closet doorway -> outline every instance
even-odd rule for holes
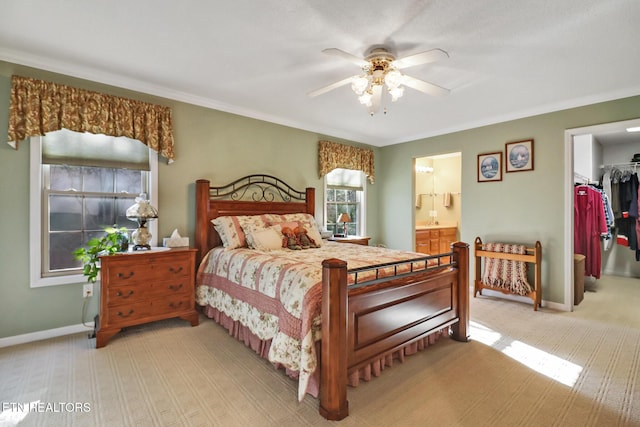
[[[414,162],[415,213],[414,217],[415,231],[415,251],[427,254],[436,254],[450,251],[450,245],[460,239],[461,199],[461,152],[454,152],[445,154],[416,158]]]
[[[602,186],[601,178],[605,176],[608,183],[611,171],[619,170],[627,174],[640,173],[640,161],[634,161],[634,156],[640,156],[640,132],[630,132],[626,129],[640,128],[640,119],[633,120],[610,123],[569,130],[565,131],[565,178],[566,182],[565,201],[565,296],[566,304],[571,311],[585,310],[584,307],[593,307],[589,310],[596,311],[593,305],[587,304],[581,306],[583,300],[602,298],[606,292],[611,311],[621,310],[627,300],[640,298],[640,262],[636,260],[636,252],[623,244],[624,239],[617,239],[619,229],[614,220],[611,239],[599,241],[601,260],[598,279],[588,275],[584,279],[584,295],[574,283],[574,233],[580,232],[581,226],[574,224],[574,190],[581,185],[592,185],[597,188]],[[619,296],[611,292],[620,283],[624,283],[625,291],[619,291]],[[600,306],[597,310],[603,312],[607,309]],[[624,224],[620,220],[619,225],[624,228]]]

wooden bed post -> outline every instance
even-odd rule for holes
[[[341,420],[348,416],[347,383],[347,262],[333,258],[322,261],[322,315],[321,338],[320,404],[319,411],[324,418],[331,420]]]
[[[196,202],[196,213],[195,236],[195,248],[199,250],[196,256],[196,270],[199,265],[206,252],[208,244],[208,234],[209,226],[208,222],[210,181],[199,178],[196,182],[196,192],[195,196]]]
[[[315,218],[315,188],[313,187],[307,187],[305,191],[305,195],[306,207],[307,210],[306,213],[314,216]]]
[[[458,305],[459,321],[451,327],[452,331],[452,338],[458,341],[466,342],[469,341],[469,322],[470,318],[469,313],[469,272],[468,268],[469,262],[469,245],[462,242],[455,242],[452,247],[458,270],[458,279],[457,294]]]

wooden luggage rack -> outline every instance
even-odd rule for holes
[[[541,305],[542,292],[541,283],[541,261],[542,251],[541,244],[538,240],[533,247],[526,247],[526,254],[513,254],[483,250],[483,244],[481,238],[477,237],[474,243],[475,271],[474,290],[474,299],[478,293],[482,294],[482,289],[487,289],[501,292],[504,294],[515,294],[507,289],[490,286],[482,283],[482,258],[492,258],[526,262],[534,264],[534,279],[533,290],[524,296],[532,299],[534,303],[533,307],[536,312]]]

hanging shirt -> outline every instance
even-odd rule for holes
[[[614,213],[614,218],[617,219],[622,217],[622,210],[620,204],[620,179],[622,174],[620,170],[614,168],[610,174],[611,196],[610,200],[612,209]]]
[[[605,217],[605,221],[607,226],[607,232],[605,236],[603,236],[604,240],[604,250],[607,251],[612,247],[613,240],[611,231],[614,224],[614,219],[613,212],[610,205],[609,198],[604,190],[599,189],[595,189],[600,192],[602,198],[604,210]]]
[[[608,230],[605,218],[604,208],[601,193],[593,187],[582,185],[574,188],[574,253],[585,255],[585,275],[599,278],[601,270],[601,257],[600,236],[607,234]]]
[[[636,261],[640,261],[640,214],[636,219],[636,231],[637,247],[635,255],[636,255]],[[638,212],[640,213],[640,185],[638,189],[637,200],[637,204]]]

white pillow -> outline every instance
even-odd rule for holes
[[[280,249],[282,249],[283,237],[279,230],[280,230],[280,226],[274,226],[263,229],[252,231],[246,234],[247,241],[250,248],[266,251]]]

